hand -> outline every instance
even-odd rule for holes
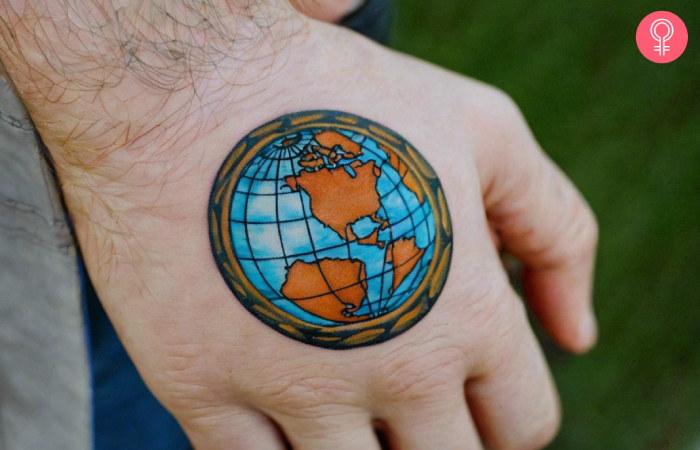
[[[383,428],[393,449],[534,449],[545,445],[556,432],[559,416],[557,397],[544,359],[526,319],[525,309],[508,282],[491,236],[524,262],[527,301],[551,336],[568,350],[585,351],[596,340],[590,295],[597,229],[592,214],[573,186],[542,153],[512,101],[495,89],[382,48],[337,27],[305,19],[283,2],[253,2],[243,11],[223,1],[203,2],[191,10],[184,1],[156,5],[155,0],[115,10],[111,2],[84,1],[77,5],[3,0],[0,4],[0,49],[3,61],[53,157],[91,278],[113,323],[142,376],[159,400],[174,414],[197,449],[281,450],[286,438],[295,450],[379,448],[372,426]],[[339,352],[305,345],[272,331],[244,309],[224,282],[212,258],[207,225],[208,198],[215,175],[234,145],[252,129],[283,114],[310,109],[340,110],[358,114],[391,128],[415,145],[439,175],[452,214],[454,250],[450,274],[442,294],[430,313],[406,333],[378,345]]]

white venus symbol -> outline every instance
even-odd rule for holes
[[[669,20],[662,18],[656,20],[652,23],[650,31],[652,36],[660,45],[655,46],[653,50],[658,51],[659,55],[664,56],[666,51],[670,51],[670,47],[666,45],[666,42],[670,40],[673,34],[674,30],[672,23]],[[664,25],[666,28],[666,34],[662,36],[658,36],[657,29],[659,25]]]

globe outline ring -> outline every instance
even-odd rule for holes
[[[445,195],[437,175],[428,163],[409,142],[396,133],[380,124],[353,114],[336,111],[316,110],[287,114],[258,127],[242,138],[224,160],[214,180],[208,207],[208,220],[211,248],[216,264],[226,283],[238,301],[261,322],[280,333],[303,343],[330,349],[346,349],[377,344],[388,340],[408,330],[424,317],[436,302],[446,282],[452,255],[452,226]],[[395,152],[417,179],[432,210],[435,221],[435,249],[426,275],[408,299],[395,309],[383,315],[362,321],[332,326],[322,326],[304,321],[276,306],[261,293],[246,276],[238,261],[233,248],[229,221],[232,196],[241,173],[251,159],[274,140],[310,128],[316,129],[347,130],[365,135]]]

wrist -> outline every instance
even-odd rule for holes
[[[39,6],[27,12],[5,8],[0,26],[0,57],[58,165],[91,166],[116,150],[129,149],[130,158],[161,140],[178,139],[208,116],[216,116],[242,98],[248,98],[252,90],[271,74],[281,70],[287,53],[303,33],[306,20],[285,1],[272,0],[248,2],[245,10],[234,10],[233,2],[206,2],[207,8],[187,8],[179,4],[150,0],[109,11],[89,7],[93,2],[85,2],[80,19],[64,5]],[[154,115],[167,119],[155,121]]]

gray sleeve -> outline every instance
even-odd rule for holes
[[[92,445],[90,382],[85,328],[82,315],[81,288],[75,244],[69,228],[55,181],[40,151],[34,129],[21,103],[5,80],[0,76],[0,450],[26,450],[43,449],[90,450]]]

